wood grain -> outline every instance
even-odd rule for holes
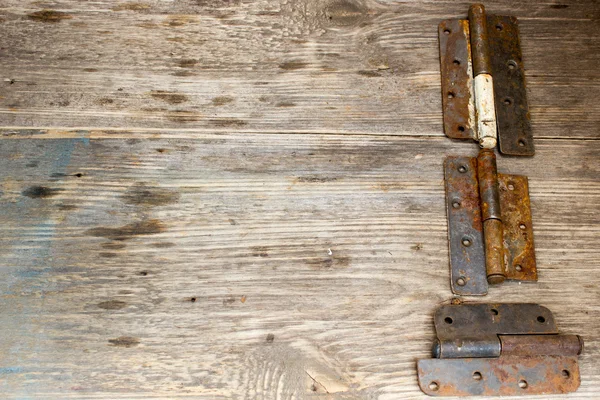
[[[276,1],[208,0],[118,2],[105,0],[90,2],[67,0],[49,2],[4,0],[1,7],[0,66],[4,78],[0,110],[3,126],[19,128],[132,128],[200,132],[317,133],[442,136],[437,24],[443,19],[467,14],[468,2],[441,1],[287,0]],[[598,138],[600,134],[600,68],[600,11],[596,1],[526,2],[508,0],[487,2],[489,13],[506,13],[519,16],[534,135],[538,138]]]
[[[415,360],[428,357],[434,336],[432,316],[437,305],[451,301],[442,166],[445,155],[475,155],[476,145],[445,139],[442,128],[437,29],[439,20],[466,14],[469,3],[461,1],[285,0],[224,0],[56,1],[6,0],[0,1],[0,238],[0,392],[4,398],[425,399],[417,385]],[[485,301],[538,302],[552,309],[561,332],[583,335],[587,347],[581,358],[582,387],[568,399],[595,399],[600,381],[600,325],[597,315],[600,310],[600,102],[600,7],[592,0],[521,2],[506,0],[485,2],[489,12],[519,17],[536,153],[533,158],[499,158],[499,172],[529,175],[539,282],[534,284],[507,283],[491,290]]]
[[[333,135],[199,134],[193,139],[156,139],[96,138],[74,132],[70,139],[33,140],[27,136],[1,141],[0,166],[4,172],[0,212],[1,262],[2,391],[14,397],[89,398],[185,397],[259,399],[292,398],[346,398],[423,399],[416,382],[415,361],[428,356],[433,335],[432,314],[437,305],[450,300],[442,163],[445,154],[474,154],[477,149],[443,139]],[[537,301],[553,310],[561,332],[584,335],[587,350],[581,358],[582,387],[568,398],[594,398],[600,381],[598,366],[600,325],[597,318],[599,299],[600,189],[597,141],[538,140],[536,159],[499,159],[499,171],[529,175],[539,275],[538,284],[508,283],[492,290],[486,301]]]

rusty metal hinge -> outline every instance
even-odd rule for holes
[[[482,149],[477,158],[451,156],[446,158],[444,165],[445,176],[451,275],[451,287],[454,294],[467,295],[487,295],[488,285],[500,283],[506,279],[524,281],[537,281],[537,274],[527,176],[497,174],[495,151],[488,149]]]
[[[443,305],[435,311],[434,320],[437,337],[433,347],[433,359],[418,360],[418,381],[423,393],[434,396],[513,395],[552,394],[574,392],[580,385],[580,374],[577,360],[583,349],[583,339],[577,335],[559,335],[552,313],[547,308],[534,304],[475,304]]]
[[[439,26],[440,58],[445,133],[448,137],[460,139],[472,139],[478,141],[483,148],[495,148],[498,142],[500,152],[509,155],[533,155],[534,151],[526,92],[517,18],[509,16],[486,15],[483,5],[475,4],[470,7],[467,20],[453,19],[442,21]]]

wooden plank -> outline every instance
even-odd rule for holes
[[[34,140],[35,136],[18,136],[1,142],[0,253],[0,391],[11,398],[132,398],[167,397],[275,399],[332,398],[425,399],[416,382],[415,360],[429,356],[433,335],[432,314],[437,305],[450,300],[442,162],[446,154],[475,155],[476,148],[442,138],[413,138],[340,135],[196,134],[194,139],[172,137],[128,139],[132,134],[66,132],[63,139]],[[600,378],[598,361],[600,277],[600,166],[597,161],[599,140],[537,140],[535,159],[498,159],[500,172],[529,175],[539,277],[538,284],[507,283],[491,290],[485,301],[537,302],[552,309],[561,332],[581,334],[589,345],[581,357],[582,387],[568,399],[596,399]]]
[[[441,19],[465,15],[469,3],[453,2],[342,0],[176,1],[151,0],[123,2],[103,0],[88,2],[65,0],[41,3],[33,0],[5,0],[0,7],[2,91],[0,111],[3,126],[26,128],[130,128],[203,132],[287,132],[442,136],[437,26]],[[597,1],[531,2],[504,0],[486,2],[489,12],[517,15],[520,20],[523,50],[534,134],[536,138],[600,138],[600,26],[598,22],[600,7]]]

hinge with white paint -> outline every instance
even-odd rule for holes
[[[498,284],[507,279],[521,281],[537,281],[537,274],[528,186],[528,179],[524,176],[497,174],[495,150],[481,149],[477,158],[451,156],[446,158],[444,165],[450,258],[451,286],[453,293],[461,295],[487,295],[488,284]]]
[[[443,305],[435,311],[434,320],[437,337],[433,347],[433,359],[418,360],[418,379],[421,390],[430,396],[472,396],[560,394],[576,391],[580,384],[578,356],[583,351],[583,339],[577,335],[559,335],[552,313],[546,308],[536,304],[514,303],[498,304],[473,304]]]
[[[495,148],[497,143],[501,154],[531,156],[534,151],[526,92],[517,18],[508,16],[486,15],[483,5],[475,4],[470,7],[468,19],[451,19],[440,22],[439,29],[441,75],[445,134],[451,138],[477,140],[482,148]]]

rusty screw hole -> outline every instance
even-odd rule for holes
[[[528,385],[527,381],[523,380],[520,380],[518,384],[520,388],[525,389],[529,386]]]
[[[503,25],[501,24],[497,24],[496,26],[496,30],[501,31],[503,30]]]
[[[516,271],[521,272],[522,270],[522,266],[520,265],[516,265],[515,267]]]
[[[520,224],[519,227],[521,230],[525,230],[526,229],[526,225],[524,224]]]
[[[453,99],[455,97],[455,93],[453,92],[448,92],[447,96],[448,96],[449,99]]]
[[[429,384],[429,389],[433,391],[435,391],[439,390],[439,384],[437,382],[433,381]]]
[[[510,183],[507,185],[507,188],[512,191],[513,190],[515,189],[514,185]]]
[[[448,324],[452,324],[453,323],[453,319],[451,317],[447,317],[443,320]]]
[[[466,170],[468,170],[466,166],[462,165],[458,167],[458,171],[461,173],[464,173],[468,171]]]
[[[570,377],[570,373],[569,371],[565,369],[566,370],[562,370],[562,376],[566,378],[569,378]]]
[[[509,60],[511,61],[508,61],[507,65],[510,70],[513,70],[517,68],[517,63],[513,60]]]
[[[449,35],[451,32],[451,30],[447,28],[443,30],[444,34]]]
[[[508,97],[503,100],[504,105],[509,106],[513,103],[512,99]]]
[[[456,59],[453,61],[453,64],[457,66],[461,64],[460,60]]]
[[[464,286],[466,283],[466,279],[463,277],[459,277],[456,281],[457,285],[460,286]]]
[[[481,380],[482,378],[482,374],[479,372],[477,371],[473,373],[473,379],[477,381]]]
[[[521,139],[518,141],[518,145],[521,147],[525,147],[526,143],[525,140]]]
[[[498,315],[499,313],[497,309],[493,309],[493,308],[490,310],[493,315]]]
[[[546,321],[544,317],[543,316],[539,316],[538,315],[537,320],[540,323],[544,323]]]
[[[472,242],[472,240],[471,239],[467,237],[463,237],[462,241],[461,242],[463,246],[467,247],[471,246]]]
[[[452,207],[456,209],[459,208],[460,208],[461,204],[459,201],[456,200],[452,202]]]
[[[458,131],[463,132],[465,131],[465,127],[461,125],[462,126],[458,126]]]

